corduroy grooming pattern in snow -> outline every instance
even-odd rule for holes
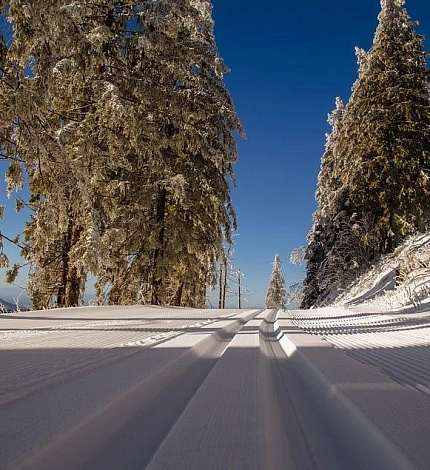
[[[362,313],[334,308],[326,308],[310,312],[300,311],[291,311],[295,324],[309,333],[319,335],[337,347],[345,350],[355,358],[378,367],[397,381],[430,395],[430,312],[404,314],[386,313]]]

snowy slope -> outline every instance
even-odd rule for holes
[[[342,306],[366,305],[367,308],[371,307],[388,311],[412,306],[419,307],[429,301],[430,287],[430,232],[411,237],[392,254],[386,255],[372,267],[336,299],[335,305]]]
[[[340,296],[332,307],[305,311],[296,310],[292,312],[295,324],[307,332],[321,337],[336,347],[347,351],[350,356],[377,367],[396,380],[430,396],[430,232],[411,237],[393,253],[384,257]]]
[[[403,310],[396,312],[376,312],[368,311],[364,308],[356,307],[353,311],[339,308],[328,308],[313,310],[311,314],[304,311],[292,311],[295,324],[307,332],[321,336],[338,348],[346,350],[354,358],[376,366],[395,379],[430,396],[430,311],[419,312],[415,309]]]

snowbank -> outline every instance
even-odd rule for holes
[[[353,306],[366,304],[370,307],[376,307],[381,310],[393,310],[412,306],[416,308],[421,307],[430,302],[430,232],[410,237],[393,253],[383,257],[337,298],[335,304],[341,306]]]

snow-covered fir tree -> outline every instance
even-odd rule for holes
[[[210,0],[180,1],[102,1],[95,3],[62,1],[11,0],[9,14],[14,26],[13,44],[8,54],[12,62],[19,65],[19,86],[13,92],[14,112],[9,120],[14,128],[13,148],[19,148],[20,160],[14,159],[10,150],[11,165],[8,176],[11,187],[20,187],[25,169],[32,194],[29,205],[35,212],[27,227],[25,256],[34,266],[30,278],[30,292],[37,307],[77,305],[82,297],[86,276],[89,270],[96,275],[99,301],[114,303],[151,302],[157,304],[204,306],[207,284],[223,251],[223,240],[231,241],[231,232],[235,225],[235,217],[230,198],[230,181],[237,155],[233,133],[242,129],[222,80],[226,69],[216,50]]]
[[[118,213],[119,220],[129,218],[129,233],[124,232],[124,223],[114,223],[115,237],[124,237],[126,261],[120,252],[113,270],[106,269],[105,285],[112,287],[109,297],[122,295],[121,303],[134,301],[137,294],[145,303],[204,306],[206,287],[215,268],[215,262],[223,253],[223,238],[230,240],[235,218],[230,199],[228,178],[233,176],[233,168],[237,155],[233,132],[242,130],[229,95],[223,84],[223,75],[227,71],[218,54],[214,38],[210,1],[196,1],[171,1],[149,2],[141,12],[134,34],[137,77],[152,89],[150,94],[144,89],[138,103],[146,102],[146,115],[141,118],[148,123],[142,133],[146,147],[139,152],[144,155],[142,167],[133,173],[136,181],[126,185],[145,192],[151,191],[148,210],[139,218],[132,206],[127,217],[127,206]],[[139,283],[128,292],[123,289],[134,279]]]
[[[16,105],[15,124],[15,143],[29,179],[29,185],[32,195],[29,202],[34,214],[25,231],[27,246],[24,254],[33,266],[28,289],[35,307],[47,307],[53,304],[60,306],[74,306],[80,303],[88,270],[98,265],[93,246],[98,234],[97,213],[98,182],[104,177],[108,164],[117,158],[117,154],[107,155],[102,136],[104,125],[100,118],[100,109],[107,91],[113,88],[111,66],[120,57],[119,34],[114,34],[124,23],[119,10],[110,2],[104,1],[92,4],[62,1],[11,1],[9,3],[9,15],[14,27],[14,34],[9,56],[20,68],[19,85],[14,92]]]
[[[266,308],[271,309],[286,309],[286,299],[287,295],[284,277],[282,270],[282,263],[279,254],[276,254],[273,264],[272,272],[270,277],[268,290],[266,298]]]
[[[424,50],[423,39],[417,32],[405,9],[403,0],[382,0],[379,21],[372,48],[367,52],[357,49],[360,67],[358,79],[354,86],[351,98],[342,117],[342,124],[336,136],[337,161],[336,172],[339,178],[334,187],[328,189],[323,186],[319,189],[319,203],[323,203],[325,197],[335,203],[317,209],[317,215],[323,214],[325,219],[336,223],[318,224],[318,216],[310,235],[309,260],[317,259],[317,263],[309,262],[303,307],[322,302],[328,293],[344,287],[378,255],[392,251],[408,234],[428,229],[430,222],[430,187],[428,174],[430,161],[430,110],[429,75],[426,66],[427,55]],[[328,191],[328,196],[321,194]]]
[[[312,228],[308,236],[308,246],[306,250],[307,271],[302,302],[305,305],[311,305],[324,291],[323,285],[334,281],[325,268],[330,263],[326,262],[330,256],[330,250],[331,240],[325,239],[329,237],[333,238],[333,234],[340,229],[339,222],[335,217],[338,213],[336,205],[339,198],[339,192],[343,190],[340,171],[340,157],[337,146],[345,109],[341,99],[337,97],[335,110],[328,115],[328,122],[332,127],[332,132],[326,136],[326,146],[321,162],[321,168],[318,178],[318,186],[316,194],[316,198],[318,205],[313,217],[314,221]]]

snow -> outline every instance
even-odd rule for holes
[[[365,273],[351,286],[336,299],[336,305],[348,307],[356,305],[367,308],[387,311],[396,310],[412,306],[417,308],[428,300],[430,292],[430,232],[410,237],[394,253],[385,256]]]
[[[407,312],[374,312],[361,308],[350,310],[327,308],[318,311],[314,310],[311,315],[298,311],[292,312],[295,324],[305,331],[319,335],[336,347],[346,350],[350,356],[362,361],[376,366],[396,380],[430,396],[430,313],[427,309],[423,312],[417,311]]]
[[[38,388],[59,379],[92,367],[135,353],[137,348],[147,347],[183,334],[187,331],[212,323],[218,318],[229,314],[224,311],[210,311],[214,318],[208,318],[205,310],[182,310],[179,319],[177,310],[171,309],[160,316],[159,309],[151,307],[84,307],[73,309],[48,311],[33,313],[5,315],[0,315],[0,341],[2,352],[2,376],[0,382],[0,404],[29,393]],[[169,321],[167,326],[164,321]]]
[[[91,469],[228,468],[254,470],[265,468],[321,469],[368,468],[388,469],[427,468],[430,460],[430,421],[425,419],[430,403],[430,311],[411,308],[388,312],[362,303],[346,308],[340,306],[308,311],[207,310],[142,306],[128,307],[89,307],[0,315],[0,441],[0,467],[38,469]]]
[[[430,438],[430,422],[422,417],[427,416],[430,403],[428,396],[402,384],[383,371],[366,361],[359,361],[341,346],[334,348],[324,335],[335,335],[335,327],[346,321],[354,322],[354,318],[360,319],[358,329],[350,331],[351,338],[360,338],[361,331],[368,320],[372,324],[384,320],[366,312],[361,314],[334,308],[326,308],[321,310],[291,312],[292,319],[287,315],[281,315],[278,321],[289,345],[289,358],[297,372],[293,381],[301,383],[299,389],[314,420],[322,420],[320,431],[333,435],[329,443],[335,448],[330,451],[341,458],[350,459],[339,466],[322,465],[321,468],[404,468],[428,468],[430,453],[427,444]],[[316,431],[315,426],[308,425],[307,436]],[[307,333],[298,326],[305,326],[306,321]],[[323,461],[325,452],[317,460]],[[384,336],[383,331],[379,331],[380,339]],[[311,446],[318,446],[318,442],[313,442]],[[393,462],[389,460],[397,455]],[[313,326],[313,334],[309,334]],[[330,448],[326,445],[326,453]]]
[[[225,349],[230,339],[257,311],[249,311],[232,316],[238,311],[216,310],[167,309],[146,307],[101,307],[38,312],[27,315],[7,315],[0,318],[2,333],[17,333],[17,343],[9,341],[2,342],[1,383],[3,390],[0,412],[0,439],[8,444],[0,448],[0,467],[47,468],[80,468],[80,463],[87,468],[134,468],[106,462],[104,456],[113,446],[109,439],[119,432],[132,432],[134,415],[143,416],[143,423],[139,424],[140,436],[130,440],[130,446],[137,439],[142,438],[144,442],[139,452],[130,455],[138,467],[148,458]],[[124,337],[149,338],[155,331],[166,333],[182,333],[149,347],[115,347],[124,343]],[[19,337],[20,329],[26,329],[26,335]],[[32,328],[36,334],[32,337],[27,334]],[[111,462],[125,457],[120,453]],[[104,461],[98,464],[90,463],[95,459]]]

